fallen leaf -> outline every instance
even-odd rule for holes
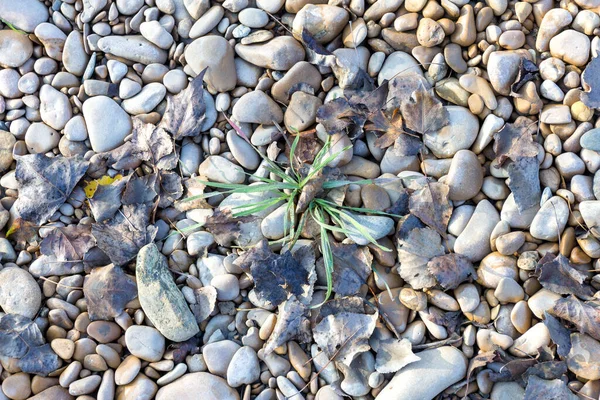
[[[365,130],[377,132],[378,136],[374,144],[377,148],[384,149],[391,146],[405,133],[403,127],[403,120],[401,115],[397,109],[392,112],[392,116],[388,117],[382,109],[370,115],[369,119],[369,123],[365,125]]]
[[[458,287],[463,282],[470,279],[477,279],[477,274],[472,264],[465,256],[458,254],[453,253],[435,257],[430,260],[427,267],[429,272],[434,275],[438,282],[445,290],[454,289]]]
[[[520,60],[519,68],[516,80],[511,86],[511,90],[513,95],[519,91],[526,83],[530,81],[535,80],[538,75],[539,69],[535,63],[524,57],[523,56]]]
[[[325,316],[313,329],[313,337],[315,342],[325,353],[332,360],[344,363],[345,365],[350,366],[354,358],[357,354],[369,351],[370,347],[369,340],[375,328],[378,317],[378,312],[376,311],[372,314],[342,311]]]
[[[137,175],[133,174],[125,178],[117,180],[107,185],[98,185],[94,191],[93,198],[88,199],[92,213],[97,223],[112,218],[120,207],[122,205],[121,200],[123,192],[131,177],[135,177]]]
[[[6,314],[0,318],[0,356],[18,359],[17,365],[23,372],[44,375],[54,371],[60,367],[61,363],[60,359],[51,349],[49,345],[45,343],[44,337],[39,328],[32,320],[24,316],[16,314]]]
[[[436,278],[429,272],[428,265],[429,261],[435,257],[445,254],[440,235],[431,228],[426,227],[412,229],[404,236],[398,235],[397,247],[398,257],[400,264],[400,276],[415,289],[420,289],[434,287],[437,283]]]
[[[479,354],[471,359],[467,368],[466,381],[468,382],[473,371],[478,368],[483,367],[490,363],[494,362],[498,360],[498,355],[496,351],[488,351]]]
[[[159,171],[158,176],[157,183],[159,196],[158,207],[163,208],[170,207],[178,199],[183,195],[183,187],[180,175],[172,171]]]
[[[400,108],[406,127],[412,131],[422,135],[435,133],[448,124],[448,112],[439,99],[437,99],[432,90],[427,90],[423,84],[419,84],[418,88],[411,95],[410,100],[401,104]]]
[[[107,266],[93,269],[88,277],[85,281],[83,289],[84,295],[87,301],[87,306],[90,320],[110,320],[121,314],[124,310],[125,305],[137,297],[137,289],[135,281],[124,272],[120,267],[111,264]]]
[[[192,355],[200,353],[200,339],[196,336],[194,336],[189,339],[183,342],[176,342],[169,345],[168,350],[172,351],[174,363],[178,364],[184,362],[187,356],[191,354]]]
[[[554,315],[571,323],[577,327],[579,332],[588,334],[597,340],[600,340],[600,306],[595,302],[583,302],[573,295],[567,296],[569,297],[559,299],[554,305],[552,311]]]
[[[64,157],[58,156],[50,158],[42,154],[31,154],[23,156],[14,156],[17,161],[15,176],[19,186],[18,197],[14,206],[21,218],[39,225],[47,221],[66,201],[77,184],[89,167],[89,163],[80,157]]]
[[[388,340],[381,341],[376,355],[375,368],[379,373],[395,373],[407,365],[420,360],[420,358],[412,352],[412,343],[407,339],[398,340],[394,339],[386,339]]]
[[[331,52],[326,49],[321,44],[317,42],[307,29],[303,27],[300,37],[296,37],[304,46],[306,50],[307,61],[312,64],[323,67],[333,67],[336,63],[337,57]]]
[[[204,229],[212,234],[215,240],[219,245],[229,247],[239,238],[241,233],[240,226],[241,224],[255,220],[255,217],[250,216],[240,217],[233,217],[231,209],[215,209],[213,214],[207,218]]]
[[[405,71],[405,72],[392,78],[389,83],[389,89],[386,104],[386,108],[389,110],[401,109],[404,104],[412,102],[411,98],[414,92],[419,90],[420,86],[430,91],[432,85],[421,75],[414,72]]]
[[[19,250],[23,250],[27,248],[27,243],[36,240],[38,234],[37,231],[38,227],[34,224],[28,221],[25,221],[23,218],[19,217],[14,220],[14,221],[6,233],[5,237],[15,242],[15,249]]]
[[[454,311],[444,312],[439,309],[435,307],[430,307],[427,314],[427,318],[432,322],[438,325],[445,327],[449,334],[450,333],[459,332],[462,324],[466,319],[465,315],[460,311]]]
[[[546,253],[542,259],[538,263],[536,270],[538,276],[538,280],[543,287],[553,292],[564,295],[572,294],[584,300],[590,300],[596,291],[590,286],[584,283],[587,275],[579,271],[572,266],[567,258],[561,254],[555,255],[551,253]]]
[[[312,295],[313,286],[316,279],[314,251],[311,246],[304,246],[295,251],[294,255],[288,251],[282,254],[273,253],[269,248],[266,239],[262,241],[236,259],[237,265],[252,276],[255,284],[254,290],[259,301],[273,306],[277,306],[287,300],[294,294],[303,303],[308,304]]]
[[[91,233],[91,227],[88,225],[70,225],[66,227],[57,227],[50,232],[42,241],[40,245],[40,252],[45,255],[53,256],[59,261],[74,261],[83,260],[84,256],[91,248],[95,246],[95,241]]]
[[[578,400],[579,398],[569,390],[564,381],[560,379],[546,380],[533,375],[528,378],[524,400],[537,400],[541,399],[564,400]]]
[[[423,223],[437,231],[443,237],[445,237],[448,223],[452,214],[453,207],[448,200],[449,186],[440,182],[430,182],[428,181],[410,195],[409,208],[411,213],[420,219]]]
[[[153,208],[152,204],[139,204],[135,205],[125,205],[116,214],[113,218],[104,222],[92,224],[92,234],[96,240],[98,247],[107,254],[111,261],[116,265],[121,266],[126,264],[137,256],[138,251],[145,245],[152,242],[157,232],[157,228],[150,224],[150,214]]]
[[[536,134],[537,125],[527,118],[521,116],[516,119],[514,123],[507,123],[501,130],[494,134],[494,143],[493,148],[498,164],[498,168],[503,166],[508,161],[506,168],[508,175],[507,183],[513,194],[518,208],[521,212],[540,203],[541,193],[539,178],[539,164],[537,160],[538,148],[533,139],[532,135]]]
[[[174,151],[173,140],[162,127],[157,127],[153,124],[145,123],[138,118],[133,118],[133,136],[132,141],[136,149],[136,154],[141,160],[149,162],[160,170],[173,170],[177,165],[178,158]]]
[[[308,306],[299,301],[295,296],[291,296],[290,298],[278,306],[278,310],[277,321],[270,336],[265,344],[264,350],[266,355],[271,353],[277,348],[291,340],[295,340],[301,343],[306,343],[310,342],[312,337],[311,333],[309,316],[310,312]]]
[[[158,194],[157,181],[157,174],[153,174],[145,175],[140,177],[136,174],[129,175],[123,192],[121,198],[121,203],[125,205],[145,204],[154,203],[155,199]]]
[[[522,376],[526,370],[532,366],[537,364],[538,360],[531,358],[521,358],[513,359],[507,362],[502,356],[501,361],[506,362],[499,372],[492,372],[488,375],[493,382],[500,382],[515,381],[523,384]]]
[[[217,296],[217,292],[215,288],[211,286],[207,286],[203,287],[194,289],[194,295],[196,300],[196,304],[190,304],[190,308],[194,315],[198,324],[199,324],[206,320],[213,312],[215,308],[216,304]]]
[[[352,295],[358,293],[360,289],[366,282],[372,271],[371,265],[373,261],[373,257],[368,248],[364,246],[359,246],[355,244],[341,244],[331,241],[331,248],[334,258],[333,263],[334,267],[333,272],[333,291],[337,294],[343,296]]]
[[[587,106],[591,108],[600,108],[600,87],[600,83],[598,81],[600,74],[600,61],[598,57],[594,57],[587,65],[581,76],[582,85],[585,91],[580,96],[581,101]]]
[[[107,186],[123,178],[123,175],[118,174],[113,177],[106,175],[102,176],[101,178],[90,181],[85,185],[83,189],[86,194],[86,198],[93,198],[98,188],[103,186]]]
[[[171,95],[167,96],[167,106],[159,126],[172,134],[174,139],[177,140],[186,136],[196,136],[200,134],[200,129],[206,118],[206,106],[204,102],[203,91],[203,78],[207,68],[205,68],[188,84],[187,88],[176,95]]]
[[[571,347],[570,331],[565,327],[562,324],[559,320],[552,315],[547,312],[544,312],[544,318],[543,322],[549,330],[550,336],[552,340],[557,346],[557,353],[562,357],[566,357],[570,351]]]
[[[546,362],[541,362],[530,367],[523,373],[523,380],[527,381],[529,376],[536,376],[543,379],[557,379],[566,374],[568,370],[566,361],[544,361]]]

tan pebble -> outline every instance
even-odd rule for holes
[[[271,314],[265,321],[261,327],[260,328],[259,333],[259,337],[263,340],[267,340],[270,336],[274,328],[277,321],[277,317],[275,314]]]
[[[530,297],[527,301],[529,308],[536,318],[543,319],[544,315],[544,312],[549,311],[553,308],[555,304],[561,297],[560,295],[550,291],[546,289],[542,289]]]
[[[17,373],[6,377],[2,383],[2,392],[9,398],[13,400],[25,400],[30,396],[31,392],[31,383],[29,374],[23,373]]]
[[[290,362],[292,366],[304,381],[309,381],[312,369],[310,360],[306,353],[302,349],[295,341],[289,341],[288,344],[288,355]]]
[[[487,108],[491,110],[495,110],[498,104],[496,98],[492,89],[488,81],[478,76],[471,74],[467,74],[460,77],[459,82],[462,87],[469,92],[480,95],[484,102]]]
[[[514,279],[510,278],[502,278],[499,282],[497,287],[494,292],[494,296],[502,303],[516,303],[524,299],[524,292],[521,286]]]
[[[456,23],[456,28],[454,32],[451,37],[451,41],[461,46],[469,46],[475,42],[476,38],[476,31],[474,13],[473,7],[469,4],[467,4],[462,7],[460,11],[460,15]]]
[[[445,33],[441,26],[437,22],[432,19],[428,18],[422,18],[419,22],[417,30],[417,39],[422,46],[429,47],[437,46],[439,44],[443,41],[445,37]]]
[[[532,314],[526,301],[522,300],[517,302],[511,311],[511,322],[517,331],[522,334],[526,332],[530,328],[531,324]]]
[[[398,17],[394,22],[394,29],[399,32],[408,31],[412,30],[417,28],[418,24],[418,19],[419,15],[416,13],[408,13]]]
[[[589,121],[593,118],[594,114],[594,110],[588,107],[581,101],[577,101],[571,105],[571,114],[574,119],[578,121],[583,122]]]
[[[528,81],[517,93],[521,96],[516,98],[515,99],[514,104],[516,110],[522,114],[527,115],[538,115],[543,106],[543,103],[538,94],[536,86],[534,82]]]
[[[100,372],[104,371],[108,369],[108,367],[104,359],[100,355],[96,354],[92,354],[85,356],[83,363],[84,368],[94,372]]]
[[[454,294],[459,305],[460,305],[460,309],[464,312],[472,312],[479,306],[480,302],[480,296],[479,292],[477,288],[474,284],[468,283],[459,285],[454,291]]]
[[[38,375],[34,375],[32,379],[31,386],[32,393],[35,395],[51,387],[59,384],[58,377],[43,377]]]
[[[117,368],[121,362],[119,353],[112,347],[104,344],[101,344],[96,347],[96,353],[102,356],[108,365],[112,368]]]
[[[87,330],[88,335],[94,339],[98,342],[103,344],[111,342],[115,340],[121,336],[122,332],[120,327],[115,323],[107,321],[93,321],[88,325]]]
[[[477,308],[472,312],[468,313],[464,313],[468,320],[481,324],[488,324],[491,320],[491,312],[488,303],[484,301],[481,301]]]
[[[75,348],[73,341],[66,339],[62,339],[58,338],[60,339],[55,339],[50,343],[51,347],[58,356],[63,359],[66,360],[70,359],[73,355]]]
[[[477,94],[471,94],[473,95],[469,96],[468,103],[469,108],[472,113],[477,115],[484,111],[485,105],[482,98]]]
[[[115,372],[115,383],[120,386],[122,385],[126,385],[133,381],[136,377],[141,369],[141,360],[135,356],[129,355],[119,366]]]
[[[408,308],[415,311],[421,311],[426,309],[427,305],[427,295],[421,291],[417,291],[411,288],[403,288],[400,292],[399,298],[402,303]]]
[[[481,351],[490,351],[494,350],[498,347],[504,350],[508,349],[513,344],[513,340],[510,336],[499,333],[490,329],[479,329],[477,333],[477,345]]]
[[[510,30],[501,34],[498,41],[499,44],[506,49],[513,50],[521,48],[525,43],[525,36],[522,31],[514,30]]]
[[[532,327],[521,336],[515,340],[513,345],[509,348],[509,352],[513,355],[521,358],[531,356],[538,354],[538,349],[544,346],[548,346],[550,342],[550,333],[544,323],[538,323]]]
[[[451,295],[447,294],[440,290],[437,289],[427,290],[426,292],[429,303],[433,305],[446,311],[457,311],[461,309],[458,303]]]

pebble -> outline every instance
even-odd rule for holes
[[[2,391],[5,396],[10,399],[15,400],[24,400],[30,397],[31,391],[31,383],[29,374],[23,373],[17,373],[6,377],[2,383]]]
[[[48,13],[48,8],[42,3],[36,0],[24,0],[17,2],[10,0],[0,0],[0,14],[3,20],[11,24],[16,28],[28,32],[33,32],[38,25],[47,21],[49,16]]]
[[[243,183],[245,180],[245,175],[243,169],[230,161],[220,156],[209,156],[199,165],[199,174],[207,177],[211,181],[223,183]]]
[[[49,85],[43,85],[40,90],[40,109],[41,119],[49,126],[54,129],[59,130],[63,129],[72,116],[72,112],[70,103],[66,95],[58,91]]]
[[[204,359],[208,369],[211,373],[225,378],[227,375],[228,367],[237,351],[242,347],[230,340],[221,341],[207,344],[203,349]]]
[[[45,153],[50,151],[58,145],[60,138],[60,134],[47,125],[41,122],[37,122],[30,125],[25,135],[25,143],[29,152],[33,154],[38,153]]]
[[[258,380],[260,376],[260,367],[258,358],[254,349],[248,346],[244,346],[237,350],[227,368],[227,383],[232,387],[238,387],[244,385],[244,384],[249,385]]]
[[[449,123],[438,131],[423,135],[423,142],[432,152],[437,158],[451,158],[460,150],[469,149],[477,137],[479,130],[479,123],[476,117],[466,108],[458,106],[445,106],[448,113]]]
[[[291,67],[289,71],[281,79],[274,83],[271,89],[271,94],[276,101],[288,104],[290,99],[289,94],[289,90],[295,85],[299,83],[307,83],[313,90],[317,91],[321,84],[321,75],[317,69],[312,64],[302,61]]]
[[[131,133],[132,129],[132,123],[129,116],[115,101],[108,97],[104,96],[97,96],[84,101],[82,110],[92,149],[96,152],[103,152],[111,150],[123,144],[125,137]]]
[[[446,388],[464,378],[466,374],[467,360],[463,353],[451,346],[444,346],[436,349],[426,350],[419,353],[420,360],[406,366],[396,373],[392,379],[374,399],[378,400],[433,399]],[[419,384],[415,384],[418,380]]]
[[[283,114],[280,107],[268,95],[261,91],[255,90],[244,95],[237,101],[232,110],[232,117],[237,121],[243,123],[248,123],[265,124],[270,125],[274,123],[281,123],[283,120]]]
[[[459,150],[453,157],[445,182],[449,187],[449,199],[455,201],[467,200],[473,198],[481,190],[483,183],[483,172],[476,154],[468,150]]]
[[[155,63],[164,64],[167,58],[167,53],[150,42],[140,35],[130,35],[128,36],[109,36],[101,38],[97,44],[100,50],[111,55],[147,65]]]
[[[600,342],[585,334],[575,332],[570,335],[571,343],[571,348],[566,360],[568,369],[579,377],[590,380],[596,380],[600,378],[600,364],[594,356],[600,349]]]
[[[196,372],[187,374],[175,381],[161,388],[156,394],[156,400],[169,400],[173,399],[186,400],[191,400],[196,399],[199,393],[203,393],[205,400],[240,400],[239,394],[235,390],[228,386],[226,381],[221,378],[205,372]]]
[[[537,323],[521,336],[515,340],[513,345],[507,350],[513,355],[520,358],[537,355],[539,347],[548,346],[550,342],[550,334],[545,324],[541,323]]]
[[[159,331],[154,328],[146,326],[139,326],[135,325],[128,328],[125,332],[125,341],[128,349],[131,354],[143,360],[153,362],[160,361],[165,351],[165,338],[161,335]]]
[[[132,115],[146,114],[152,111],[164,98],[166,94],[166,88],[160,83],[153,82],[155,83],[150,83],[144,86],[140,92],[133,97],[126,99],[121,103],[121,107],[127,112]]]
[[[590,51],[590,39],[583,33],[573,30],[568,29],[553,37],[550,41],[550,52],[552,56],[560,59],[567,63],[577,66],[583,66],[588,62]]]
[[[473,262],[481,260],[491,252],[490,241],[491,234],[496,224],[500,221],[500,217],[497,211],[489,201],[484,200],[479,202],[472,215],[469,221],[456,240],[454,247],[455,252],[463,255]]]
[[[296,15],[292,26],[293,32],[297,35],[301,35],[305,28],[314,38],[319,43],[328,43],[341,33],[348,22],[349,18],[348,12],[343,8],[331,5],[321,4],[306,4]]]
[[[530,232],[533,237],[540,239],[551,241],[557,240],[559,236],[565,228],[569,215],[569,207],[566,201],[562,198],[558,196],[554,196],[544,203],[536,214],[531,223]]]
[[[289,36],[278,36],[265,43],[248,45],[239,44],[235,46],[235,51],[239,57],[250,63],[260,67],[267,68],[279,71],[286,71],[299,62],[304,60],[305,52],[301,44],[293,38]]]

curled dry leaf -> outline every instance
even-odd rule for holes
[[[470,279],[476,279],[477,275],[472,263],[464,256],[459,254],[452,253],[432,258],[428,263],[428,271],[435,277],[438,282],[445,290],[454,289],[460,285],[463,282]]]
[[[429,261],[435,257],[444,255],[444,249],[441,243],[441,236],[429,227],[411,229],[406,235],[398,236],[397,248],[400,265],[400,276],[415,289],[429,288],[435,286],[437,282],[435,277],[429,272],[428,265]]]
[[[400,108],[406,127],[412,131],[422,135],[435,133],[448,124],[448,112],[439,99],[437,99],[432,90],[427,90],[423,84],[420,84],[412,93],[409,101],[403,102],[400,106]]]
[[[572,393],[567,386],[564,381],[560,379],[546,380],[534,375],[528,377],[524,400],[554,399],[555,400],[577,400],[580,398]]]
[[[561,254],[555,255],[547,252],[539,262],[536,268],[536,273],[539,275],[538,280],[543,287],[553,292],[564,295],[572,294],[582,299],[587,300],[591,299],[596,291],[592,287],[583,283],[588,276],[584,273],[579,271],[572,266],[567,258]]]
[[[599,57],[594,57],[587,65],[581,76],[582,84],[585,91],[580,96],[582,102],[587,106],[591,108],[600,108],[600,61]]]
[[[157,232],[157,228],[149,224],[153,205],[149,204],[138,204],[134,205],[125,205],[116,214],[113,218],[104,222],[92,224],[92,234],[96,240],[98,247],[109,256],[110,260],[116,265],[124,265],[137,256],[138,251],[147,244],[152,242]]]
[[[381,342],[376,355],[375,367],[378,372],[383,373],[395,373],[407,365],[420,360],[420,358],[412,352],[412,343],[407,339],[398,340],[394,339],[388,339]]]
[[[301,343],[306,343],[310,342],[312,337],[310,327],[310,322],[309,317],[310,311],[307,305],[298,300],[295,296],[291,296],[290,298],[278,306],[278,310],[277,321],[265,345],[264,350],[266,355],[270,354],[277,348],[292,340],[296,340]]]
[[[535,80],[538,74],[539,70],[535,63],[524,57],[520,59],[518,74],[516,80],[511,86],[511,94],[516,97],[515,95],[526,83],[530,81]]]
[[[87,225],[70,225],[66,227],[57,227],[50,232],[50,234],[43,239],[40,245],[40,252],[45,255],[49,256],[53,256],[59,261],[72,261],[83,260],[84,256],[91,248],[95,246],[95,240],[91,233],[91,226]]]
[[[307,305],[312,297],[313,286],[316,280],[315,263],[315,257],[314,250],[309,246],[300,247],[293,254],[289,251],[282,254],[273,253],[269,248],[266,239],[261,242],[243,254],[236,260],[236,264],[245,271],[250,273],[255,283],[254,290],[259,301],[273,306],[277,306],[285,301],[294,294],[299,300]]]
[[[567,373],[567,363],[564,361],[545,361],[534,365],[528,368],[523,374],[523,380],[527,381],[529,376],[536,376],[543,379],[558,379],[563,375]]]
[[[135,147],[135,153],[139,159],[150,162],[156,168],[162,170],[173,170],[177,165],[177,156],[174,151],[173,140],[163,128],[144,122],[138,118],[133,118],[133,137],[132,141]]]
[[[50,218],[68,198],[75,187],[89,167],[89,163],[80,157],[48,157],[42,154],[31,154],[23,156],[15,156],[17,163],[15,174],[19,187],[19,195],[14,206],[21,218],[38,225]]]
[[[445,238],[448,223],[452,214],[452,205],[448,202],[449,186],[440,182],[432,182],[426,181],[420,188],[411,194],[409,202],[409,208],[411,213],[422,221],[426,225],[430,227]]]
[[[313,330],[313,336],[316,343],[325,353],[329,358],[349,366],[352,362],[356,355],[364,352],[370,350],[369,340],[375,328],[378,317],[376,310],[373,314],[359,313],[342,311],[323,317]]]
[[[217,296],[217,292],[215,288],[211,286],[207,286],[203,287],[194,289],[194,295],[196,300],[196,304],[190,304],[190,309],[191,309],[198,324],[202,323],[204,321],[211,315],[215,308],[216,304]]]
[[[196,136],[200,134],[200,129],[206,118],[206,105],[204,101],[203,90],[203,77],[206,72],[207,68],[204,68],[189,84],[180,94],[167,96],[167,106],[159,126],[172,134],[175,140],[188,136]]]
[[[196,336],[194,336],[189,339],[185,341],[181,342],[176,342],[169,345],[168,350],[172,351],[174,363],[178,364],[184,362],[188,354],[194,355],[200,353],[200,345],[201,347],[200,339]]]
[[[600,340],[600,305],[596,302],[584,302],[572,295],[568,296],[568,297],[560,299],[554,304],[552,311],[554,315],[571,323],[576,326],[579,332],[588,334],[597,340]]]
[[[543,323],[547,326],[551,339],[557,346],[557,351],[558,355],[562,357],[566,357],[570,351],[571,347],[570,331],[556,318],[552,315],[545,311]]]
[[[107,185],[98,185],[98,186],[94,193],[93,198],[88,199],[92,213],[96,222],[101,222],[113,217],[121,206],[121,199],[125,188],[129,181],[130,177],[137,177],[136,173],[129,176],[115,181]]]
[[[333,291],[337,294],[343,296],[352,295],[358,293],[362,285],[364,285],[371,273],[371,266],[373,261],[373,257],[368,248],[354,244],[342,244],[335,242],[330,242],[334,260],[333,261],[334,266],[333,273]]]
[[[37,235],[37,226],[34,224],[20,217],[15,219],[6,233],[5,238],[10,239],[16,243],[15,249],[19,250],[23,250],[27,248],[27,243],[32,241],[36,239]]]
[[[468,365],[466,379],[468,383],[470,377],[475,369],[485,366],[490,363],[498,360],[498,355],[496,351],[488,351],[479,354],[470,360]]]
[[[107,266],[93,269],[89,276],[85,281],[83,290],[87,303],[89,316],[90,320],[110,320],[118,316],[124,311],[125,305],[137,297],[137,290],[135,281],[123,271],[120,267],[111,264]]]
[[[46,375],[54,371],[60,367],[61,363],[60,359],[52,350],[49,344],[45,344],[44,338],[38,326],[30,319],[24,316],[16,314],[6,314],[0,318],[0,356],[17,359],[16,367],[26,373]]]
[[[231,209],[215,209],[213,214],[207,218],[204,228],[213,235],[216,242],[220,245],[229,247],[239,238],[241,233],[240,226],[242,223],[251,222],[256,218],[251,216],[241,217],[233,217]]]
[[[494,150],[498,167],[506,166],[508,177],[507,183],[513,194],[518,208],[521,212],[538,204],[541,197],[541,191],[539,177],[539,164],[537,160],[538,148],[533,139],[533,135],[536,134],[537,125],[525,117],[518,117],[514,123],[505,124],[501,130],[494,134]]]

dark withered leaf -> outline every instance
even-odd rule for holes
[[[58,356],[53,352],[48,344],[44,344],[45,340],[38,326],[30,319],[24,316],[16,314],[7,314],[0,318],[0,355],[6,357],[18,359],[16,365],[24,372],[42,375],[46,375],[60,367],[61,362]]]
[[[264,347],[265,355],[272,353],[277,348],[291,340],[295,340],[301,343],[307,343],[311,341],[312,336],[310,328],[310,322],[309,318],[310,310],[307,305],[297,299],[296,296],[292,296],[278,306],[278,317],[275,326]]]
[[[25,220],[39,225],[51,217],[68,198],[75,187],[89,167],[89,162],[80,157],[48,157],[42,154],[32,154],[23,156],[15,156],[17,162],[15,177],[19,186],[17,199],[14,205],[20,217]]]
[[[430,273],[434,275],[438,282],[445,290],[454,289],[460,285],[463,282],[470,279],[476,279],[477,275],[472,263],[464,256],[459,254],[451,253],[431,259],[428,264],[428,269]]]
[[[511,88],[512,93],[516,93],[528,82],[533,80],[537,77],[539,70],[535,63],[524,57],[522,57],[520,61],[519,68],[516,80],[512,85]]]
[[[444,249],[441,243],[441,238],[439,234],[430,228],[415,228],[411,230],[405,235],[398,235],[398,242],[397,246],[398,258],[400,262],[400,276],[415,289],[429,288],[435,286],[437,282],[434,276],[428,271],[428,263],[433,258],[445,254]]]
[[[360,289],[366,282],[372,271],[371,266],[373,261],[373,257],[368,248],[354,244],[341,244],[331,241],[331,247],[334,260],[333,261],[334,266],[333,273],[333,289],[336,294],[344,296],[358,293]]]
[[[448,223],[452,214],[452,205],[448,202],[449,187],[445,183],[437,182],[427,182],[421,187],[410,195],[409,206],[410,212],[421,220],[425,224],[433,229],[445,238]]]
[[[157,232],[157,228],[149,224],[150,220],[150,215],[153,209],[153,204],[137,204],[133,205],[125,205],[116,214],[113,218],[104,222],[92,224],[92,234],[96,240],[98,247],[108,255],[112,263],[119,266],[124,265],[137,256],[138,251],[145,245],[152,242]]]
[[[430,308],[427,314],[427,319],[436,324],[446,327],[446,330],[450,333],[458,332],[462,324],[466,319],[465,315],[460,311],[454,311],[444,312],[439,309],[435,308]]]
[[[62,361],[58,356],[51,348],[50,344],[46,344],[31,348],[23,357],[18,360],[17,365],[22,372],[45,376],[61,367]]]
[[[151,174],[140,177],[136,174],[133,174],[128,177],[121,199],[121,203],[125,205],[129,205],[149,203],[153,203],[157,195],[157,181],[156,183],[157,175],[155,174]]]
[[[320,142],[313,132],[310,131],[305,133],[298,133],[299,137],[294,153],[293,164],[296,169],[300,169],[305,164],[312,164],[315,157],[321,148]],[[291,150],[290,141],[293,142],[295,138],[289,138],[286,143],[285,153],[289,160]]]
[[[89,276],[85,281],[83,289],[84,295],[87,301],[88,312],[90,320],[111,320],[122,313],[126,304],[137,297],[137,287],[135,281],[123,271],[120,267],[111,264],[107,266],[93,269]]]
[[[517,359],[508,358],[505,353],[500,353],[500,361],[505,362],[505,364],[499,372],[491,372],[489,376],[493,382],[498,382],[515,381],[522,383],[522,376],[525,371],[532,366],[538,363],[538,360],[531,358],[515,358]]]
[[[402,103],[400,108],[406,127],[412,131],[424,135],[436,132],[448,124],[448,112],[441,102],[436,97],[431,90],[427,90],[424,85],[420,84],[416,90],[412,94],[409,101]]]
[[[15,249],[19,250],[23,250],[27,248],[27,243],[36,240],[37,236],[37,226],[31,222],[27,221],[20,217],[17,217],[14,221],[6,233],[6,238],[16,242]]]
[[[396,192],[398,192],[398,198],[391,207],[383,211],[390,214],[402,216],[409,214],[409,205],[410,193],[408,189],[402,188]]]
[[[536,134],[537,125],[527,118],[518,116],[514,123],[505,124],[501,130],[494,134],[494,150],[499,168],[508,161],[507,170],[509,178],[507,183],[513,194],[519,211],[530,208],[539,203],[541,196],[541,191],[539,179],[539,164],[537,160],[538,148],[533,139],[533,135]]]
[[[5,314],[0,320],[0,355],[12,358],[22,358],[31,348],[43,345],[45,342],[44,338],[39,328],[30,318],[17,314]]]
[[[205,320],[211,315],[215,308],[216,304],[217,296],[217,292],[215,288],[211,286],[207,286],[195,289],[194,290],[194,295],[196,300],[196,304],[190,304],[190,307],[195,317],[198,324],[202,323]]]
[[[431,89],[431,86],[427,80],[421,75],[411,72],[405,72],[392,78],[389,83],[388,101],[386,103],[388,111],[400,108],[404,104],[411,101],[411,95],[422,86],[427,90]]]
[[[231,209],[215,209],[213,215],[207,218],[204,228],[213,235],[216,242],[220,245],[230,247],[233,243],[233,242],[239,238],[241,233],[240,228],[240,224],[253,221],[256,218],[251,216],[241,217],[233,217]]]
[[[112,218],[121,206],[121,200],[123,192],[131,177],[137,176],[134,174],[115,181],[108,185],[98,185],[98,186],[92,198],[88,199],[92,213],[97,223]]]
[[[306,304],[312,296],[313,285],[316,279],[314,250],[309,245],[298,248],[293,255],[288,251],[282,254],[273,253],[269,248],[266,239],[262,241],[236,259],[236,264],[245,271],[250,273],[255,283],[254,290],[259,301],[276,306],[282,303],[293,295]]]
[[[40,252],[45,255],[53,256],[59,261],[68,261],[83,260],[84,256],[91,248],[95,246],[95,241],[91,233],[91,225],[71,225],[66,227],[58,227],[51,231],[49,235],[43,239],[40,245]]]
[[[552,340],[557,346],[557,352],[559,356],[566,357],[571,349],[570,331],[556,318],[552,315],[545,311],[543,322],[549,330],[550,336]]]
[[[337,133],[344,132],[349,129],[352,125],[363,125],[366,120],[366,116],[355,115],[355,111],[346,98],[342,97],[339,97],[331,101],[330,101],[319,107],[317,111],[317,122],[322,124],[328,134],[332,135]]]
[[[580,96],[582,102],[587,106],[591,108],[600,108],[600,82],[597,81],[600,79],[600,61],[599,57],[594,57],[587,65],[581,76],[582,84],[585,91]]]
[[[196,136],[200,134],[200,129],[206,118],[206,106],[203,95],[203,78],[208,68],[204,68],[189,84],[186,88],[178,94],[173,96],[171,95],[167,96],[167,106],[159,126],[171,134],[175,140],[188,136]]]
[[[159,199],[158,206],[161,208],[166,208],[170,206],[183,195],[183,187],[180,175],[172,171],[159,171],[158,175],[157,183],[159,195]]]
[[[398,340],[392,337],[381,342],[377,351],[375,365],[375,369],[380,373],[395,373],[407,365],[422,359],[412,352],[412,343],[407,339]]]
[[[596,291],[592,287],[584,283],[587,276],[573,267],[567,258],[561,254],[555,255],[551,253],[546,253],[542,259],[537,263],[536,272],[538,276],[538,280],[543,287],[553,292],[564,295],[572,294],[582,299],[587,300],[591,299]]]
[[[172,350],[173,357],[173,361],[177,364],[185,361],[186,356],[190,354],[192,355],[199,354],[201,345],[200,340],[197,336],[194,336],[189,339],[183,342],[177,342],[173,343],[169,346],[169,350]]]
[[[303,44],[306,50],[307,57],[307,61],[312,64],[323,67],[333,67],[336,63],[336,56],[320,44],[315,39],[307,29],[303,28],[299,39]]]
[[[468,366],[467,371],[466,380],[469,381],[471,375],[475,369],[483,367],[490,363],[498,360],[498,355],[496,351],[488,351],[479,354],[471,359]]]
[[[536,376],[543,379],[558,379],[563,375],[567,373],[567,363],[564,361],[544,361],[546,362],[541,362],[530,367],[523,373],[523,380],[527,381],[529,376]]]
[[[334,315],[341,312],[355,313],[362,314],[367,312],[366,305],[364,299],[358,296],[347,296],[345,297],[339,297],[328,301],[320,307],[318,315],[316,319],[317,324],[323,319],[330,315]]]
[[[560,379],[546,380],[534,375],[528,377],[524,400],[537,400],[541,399],[564,400],[577,400],[579,398],[569,390],[564,381]]]
[[[177,156],[174,151],[173,140],[165,130],[161,127],[157,127],[153,124],[145,123],[138,118],[133,118],[133,136],[132,141],[136,149],[136,153],[141,160],[149,162],[158,169],[163,170],[173,170],[177,165]]]
[[[127,170],[137,168],[142,162],[139,157],[137,146],[136,147],[130,139],[122,145],[112,150],[105,152],[96,154],[97,158],[88,171],[88,175],[96,177],[102,176],[106,168],[110,167],[116,170]]]
[[[576,326],[579,332],[588,334],[597,340],[600,340],[600,305],[595,302],[584,302],[572,295],[558,300],[554,305],[552,312],[554,315],[571,323]]]
[[[311,95],[315,95],[315,91],[313,87],[309,84],[305,82],[298,82],[288,89],[287,94],[287,98],[289,99],[292,95],[294,93],[300,91]]]
[[[369,122],[365,126],[365,130],[378,132],[378,137],[374,143],[377,148],[384,149],[393,145],[400,136],[405,133],[403,129],[403,120],[401,114],[395,110],[390,118],[381,110],[380,110],[370,115]]]
[[[355,313],[343,311],[324,317],[313,329],[313,335],[315,343],[322,349],[329,358],[349,366],[352,362],[356,355],[370,350],[369,340],[376,326],[378,315],[376,311],[372,314],[360,313]]]

